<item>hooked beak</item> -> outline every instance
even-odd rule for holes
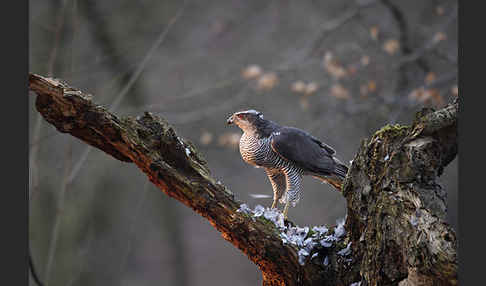
[[[231,115],[227,120],[227,124],[230,125],[233,123],[234,119],[234,115]]]

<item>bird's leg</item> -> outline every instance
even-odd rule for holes
[[[265,169],[268,177],[271,183],[274,195],[273,198],[273,202],[271,208],[277,208],[278,201],[282,196],[285,192],[286,184],[285,176],[284,173],[279,170],[266,168],[268,169]]]
[[[274,197],[273,202],[271,208],[274,209],[272,208],[277,208],[277,205],[278,199]]]
[[[283,209],[284,220],[287,220],[288,216],[288,212],[290,203],[287,199],[287,202],[285,204],[284,211]]]

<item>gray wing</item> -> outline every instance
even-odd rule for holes
[[[335,168],[336,163],[333,158],[334,150],[311,135],[306,132],[296,128],[290,127],[284,127],[272,134],[271,145],[272,149],[281,157],[294,163],[298,166],[306,171],[322,174],[332,174]]]

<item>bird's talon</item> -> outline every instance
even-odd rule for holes
[[[295,224],[291,221],[286,218],[284,220],[284,225],[287,227],[295,227]]]

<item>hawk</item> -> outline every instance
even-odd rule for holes
[[[244,161],[254,166],[264,168],[272,186],[274,194],[272,208],[276,208],[278,200],[285,205],[283,213],[286,219],[288,213],[289,205],[295,206],[301,197],[303,176],[308,175],[327,183],[333,186],[340,191],[342,183],[349,169],[334,156],[335,150],[303,130],[293,127],[281,126],[272,121],[264,119],[262,113],[255,110],[248,110],[234,113],[227,120],[227,124],[236,124],[243,132],[239,144],[239,150]]]

